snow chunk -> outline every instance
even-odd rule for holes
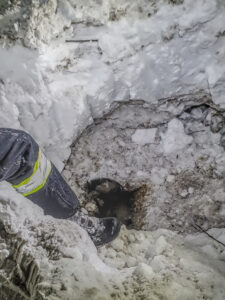
[[[132,136],[132,141],[137,144],[142,145],[154,143],[156,134],[157,128],[150,128],[146,129],[137,129],[133,135]]]
[[[140,263],[138,267],[135,269],[135,273],[138,275],[140,275],[148,279],[150,279],[154,277],[154,275],[155,275],[153,270],[151,266],[144,263]]]
[[[112,242],[112,246],[114,250],[118,251],[122,250],[124,246],[124,242],[122,240],[118,239],[117,239]]]
[[[151,179],[152,183],[157,184],[155,185],[160,184],[162,184],[164,182],[166,175],[167,177],[168,171],[168,170],[164,168],[160,168],[154,167],[151,172]]]
[[[0,260],[2,263],[5,259],[6,258],[8,257],[10,253],[9,252],[7,249],[2,249],[4,250],[0,250]]]
[[[126,263],[127,261],[127,267],[134,267],[135,266],[137,262],[135,258],[131,256],[128,257]]]
[[[159,272],[163,269],[165,268],[166,264],[166,259],[164,255],[159,255],[155,256],[151,262],[151,266],[154,271],[155,272]]]
[[[155,248],[156,250],[157,255],[161,255],[163,252],[167,250],[168,246],[169,246],[164,237],[165,236],[160,236],[156,242]]]
[[[172,119],[168,124],[168,129],[165,135],[162,136],[163,146],[164,152],[167,154],[175,153],[183,149],[187,146],[192,143],[193,138],[192,137],[185,134],[183,125],[181,121],[177,119]]]

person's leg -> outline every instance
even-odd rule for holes
[[[5,180],[12,184],[15,189],[24,196],[28,198],[38,205],[43,209],[45,214],[51,215],[57,218],[69,218],[77,223],[86,230],[96,245],[101,245],[111,241],[117,236],[120,230],[120,222],[115,218],[104,218],[100,219],[88,216],[82,213],[79,209],[79,203],[75,194],[62,177],[54,165],[45,156],[43,152],[33,138],[28,134],[19,130],[0,128],[0,181]]]
[[[12,184],[12,185],[17,191],[37,204],[43,209],[44,213],[59,218],[66,218],[71,216],[76,212],[78,205],[78,199],[62,177],[54,165],[45,156],[43,152],[33,138],[25,132],[19,130],[9,129],[0,129],[0,180],[5,180]]]

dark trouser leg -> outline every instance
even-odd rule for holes
[[[54,165],[52,163],[52,169],[47,181],[43,188],[37,192],[26,196],[35,203],[42,207],[46,215],[51,215],[57,218],[67,218],[73,215],[77,209],[79,204],[78,203],[78,199],[74,193],[62,177],[61,175]]]
[[[16,190],[31,200],[38,205],[43,208],[45,214],[51,215],[58,218],[66,218],[72,216],[78,208],[78,199],[74,193],[62,177],[54,165],[48,161],[33,138],[28,134],[22,131],[11,129],[0,128],[0,180],[6,180],[14,186]]]
[[[78,201],[76,196],[64,180],[54,165],[48,161],[43,153],[37,144],[31,136],[25,132],[11,129],[0,129],[0,181],[5,180],[12,184],[15,189],[38,205],[43,208],[45,214],[51,215],[58,218],[67,218],[77,223],[86,230],[93,241],[97,245],[102,245],[111,241],[116,238],[120,230],[120,222],[115,218],[106,218],[98,219],[93,217],[89,217],[78,210]]]

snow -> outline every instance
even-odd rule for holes
[[[167,154],[172,153],[176,153],[181,150],[187,148],[187,146],[191,144],[193,140],[193,138],[192,137],[185,134],[184,129],[182,122],[177,119],[172,119],[168,124],[168,129],[165,135],[163,135],[162,140],[164,152]]]
[[[153,106],[158,106],[162,117],[159,121],[153,114],[152,119],[161,129],[158,137],[157,127],[145,128],[131,128],[129,139],[139,149],[149,147],[160,155],[171,156],[186,153],[186,161],[178,159],[176,172],[160,161],[150,169],[151,184],[161,186],[166,180],[175,190],[179,175],[187,166],[193,171],[195,150],[199,158],[198,162],[203,171],[202,157],[209,155],[208,165],[215,163],[215,174],[222,177],[225,169],[222,148],[219,144],[220,135],[215,133],[203,134],[200,125],[169,117],[180,114],[185,110],[187,101],[182,95],[191,95],[195,104],[195,94],[203,92],[211,97],[210,105],[218,110],[225,108],[225,59],[224,19],[225,7],[222,1],[185,0],[183,4],[173,6],[166,1],[129,1],[125,0],[107,1],[83,1],[73,0],[59,1],[51,0],[41,5],[35,4],[30,13],[29,6],[20,12],[18,7],[0,16],[0,34],[12,24],[11,38],[1,38],[0,59],[0,126],[25,129],[36,139],[50,159],[62,170],[71,152],[71,145],[86,127],[109,111],[112,103],[136,100],[143,100]],[[16,248],[10,247],[17,241],[24,240],[25,244],[17,258],[16,264],[22,279],[28,277],[27,288],[32,294],[40,293],[51,299],[86,299],[157,299],[165,297],[169,299],[216,299],[221,300],[225,298],[224,248],[203,234],[190,234],[185,238],[172,231],[160,229],[150,232],[123,229],[119,238],[110,245],[102,248],[97,251],[85,232],[67,220],[57,220],[43,215],[42,210],[17,194],[4,182],[0,187],[0,219],[8,235],[7,243],[1,235],[0,252],[0,262],[11,259],[9,254],[17,255]],[[221,202],[220,213],[224,217],[223,190],[215,195],[215,199],[205,195],[204,207],[198,206],[206,215],[214,215],[214,202]],[[148,226],[154,225],[161,216],[161,210],[169,195],[155,188],[154,197],[159,199],[162,207],[153,206]],[[179,187],[177,192],[185,199],[194,193],[190,206],[200,198],[193,187]],[[137,167],[135,177],[143,178],[147,177],[142,161],[129,156],[127,160]],[[29,266],[29,255],[36,261],[37,271],[30,275],[28,268],[23,272],[21,257],[25,257]],[[224,242],[224,229],[212,229],[213,236]],[[130,169],[123,168],[121,161],[120,177],[125,178],[132,175]],[[31,279],[38,274],[44,278],[35,288]],[[105,173],[110,174],[115,162],[108,159]],[[96,39],[98,42],[65,42],[80,39]],[[23,12],[24,21],[29,14],[28,24],[19,21],[19,16]],[[1,276],[8,279],[6,270],[0,269]],[[221,184],[210,182],[214,188],[222,189]],[[174,98],[180,99],[179,105],[171,105]],[[66,178],[71,179],[72,173],[63,171]],[[195,111],[195,119],[200,119],[201,112]],[[97,175],[93,170],[89,179]],[[193,137],[187,130],[194,130]],[[59,258],[54,258],[54,253],[59,254]],[[94,210],[94,203],[88,208]],[[89,164],[86,160],[81,167]],[[172,102],[164,102],[168,97]],[[100,168],[99,174],[105,174]],[[210,162],[210,157],[216,158]]]
[[[224,285],[225,276],[223,264],[224,255],[222,246],[213,241],[203,234],[190,235],[185,239],[171,231],[161,229],[153,232],[130,230],[123,227],[120,236],[109,245],[99,248],[98,252],[85,232],[73,222],[65,220],[58,220],[48,216],[44,216],[40,208],[18,194],[7,183],[1,183],[0,213],[2,225],[8,233],[8,238],[0,244],[0,263],[8,258],[11,252],[10,245],[15,244],[15,237],[23,241],[19,256],[24,257],[24,261],[17,258],[18,267],[31,279],[27,283],[27,287],[33,297],[44,295],[51,299],[86,299],[90,297],[94,299],[113,299],[112,293],[116,295],[117,299],[137,299],[138,297],[156,299],[167,296],[167,299],[184,299],[200,299],[205,295],[214,299],[222,300],[225,294]],[[35,257],[36,271],[32,273],[25,266],[24,262],[29,261],[29,256]],[[211,233],[219,239],[224,235],[223,229],[214,229]],[[39,277],[45,278],[36,287],[31,284]],[[7,276],[2,269],[0,269],[1,276]],[[137,288],[141,280],[141,289]],[[11,257],[11,266],[14,261]],[[5,272],[9,272],[6,267]]]
[[[58,15],[49,12],[54,11],[54,1],[48,6],[43,6],[45,15],[49,13],[51,17],[47,20],[40,10],[38,18],[33,20],[26,37],[34,46],[38,43],[38,50],[33,50],[16,45],[9,48],[1,48],[0,77],[6,84],[0,86],[5,100],[2,104],[1,126],[10,126],[24,128],[37,139],[60,170],[63,168],[63,162],[69,158],[71,143],[87,125],[91,123],[93,118],[101,115],[109,109],[111,103],[116,100],[143,99],[150,102],[157,102],[158,99],[200,90],[210,91],[216,104],[222,107],[224,103],[223,98],[224,91],[221,83],[224,78],[224,62],[223,55],[225,46],[222,38],[216,38],[216,34],[224,29],[223,15],[224,7],[221,3],[219,8],[215,2],[198,0],[199,9],[192,5],[192,1],[185,1],[183,5],[170,5],[149,3],[145,11],[158,11],[149,18],[139,19],[138,4],[133,4],[123,1],[121,12],[127,11],[127,18],[120,17],[117,22],[106,22],[107,12],[111,11],[113,5],[109,0],[102,6],[98,3],[92,4],[86,3],[87,7],[76,4],[81,8],[77,10],[71,9],[69,15],[65,14],[65,6],[70,7],[74,5],[73,1],[60,2],[58,9]],[[79,25],[69,25],[71,21],[78,20],[85,18],[94,24],[100,22],[106,24],[99,27]],[[80,39],[81,37],[97,38],[99,43],[65,43],[65,39]],[[56,32],[57,27],[59,38],[55,40]],[[69,27],[67,31],[63,32],[63,26]],[[181,11],[186,10],[185,19]],[[67,118],[67,125],[62,123]],[[57,118],[51,117],[57,113]],[[12,114],[12,108],[16,111]]]
[[[132,140],[133,142],[138,144],[143,145],[150,143],[154,143],[157,129],[155,128],[151,128],[147,129],[137,129],[133,135],[132,136]]]
[[[161,168],[153,167],[151,171],[151,177],[150,177],[153,184],[161,184],[163,183],[165,178],[168,173],[168,172],[165,168]]]

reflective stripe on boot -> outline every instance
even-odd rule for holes
[[[16,191],[20,193],[24,196],[27,196],[36,192],[43,188],[47,180],[52,168],[51,163],[45,156],[41,149],[39,147],[38,157],[36,162],[35,163],[31,176],[27,178],[20,183],[16,185],[12,185],[16,190]]]

